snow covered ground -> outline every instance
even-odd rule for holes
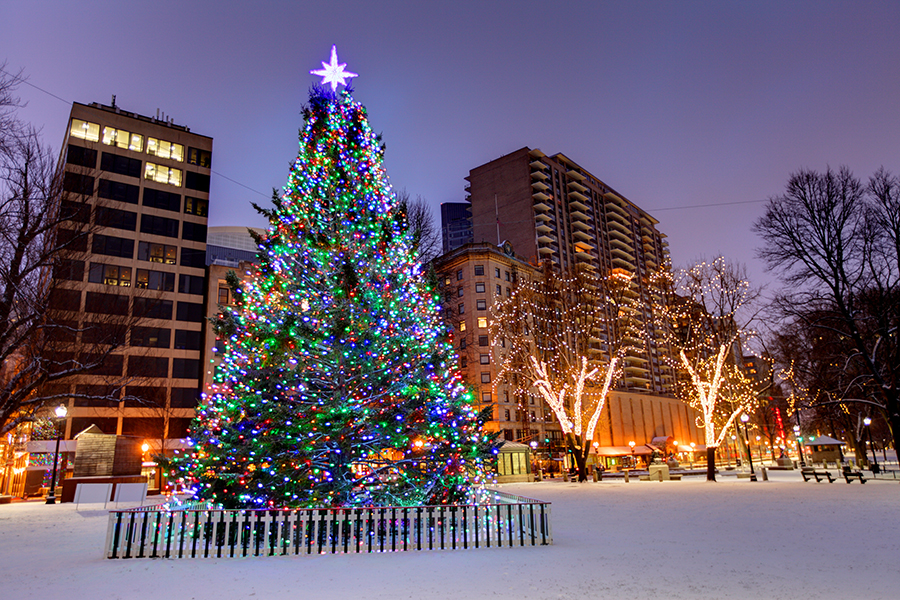
[[[728,476],[713,484],[696,477],[674,482],[609,481],[581,484],[556,481],[500,486],[505,491],[552,502],[554,546],[546,547],[365,555],[183,560],[108,560],[102,557],[108,513],[100,510],[76,510],[72,504],[50,506],[33,502],[0,506],[0,592],[3,598],[138,599],[324,598],[405,599],[667,599],[695,598],[716,599],[892,599],[900,597],[900,482],[804,483],[798,471],[770,473],[770,481],[754,483]]]

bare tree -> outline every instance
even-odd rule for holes
[[[603,281],[587,271],[561,275],[550,263],[545,263],[541,281],[519,282],[512,296],[496,305],[491,325],[493,345],[500,351],[502,362],[497,382],[510,384],[521,408],[525,406],[524,396],[535,392],[546,402],[561,427],[568,448],[575,458],[579,481],[587,480],[587,460],[596,429],[609,392],[619,381],[627,348],[626,339],[640,339],[640,333],[633,333],[631,279],[628,273],[616,271]]]
[[[832,378],[831,399],[821,402],[865,405],[884,417],[890,428],[895,447],[900,446],[900,342],[897,331],[900,324],[900,179],[881,169],[864,185],[846,167],[835,171],[829,168],[824,174],[804,169],[790,176],[784,194],[769,199],[765,214],[753,226],[765,243],[758,253],[770,269],[778,273],[788,288],[776,298],[776,305],[785,317],[835,342],[831,349],[842,373]]]
[[[130,309],[128,296],[98,293],[91,297],[95,318],[81,318],[81,283],[85,277],[85,260],[90,232],[99,225],[92,215],[90,200],[94,192],[95,177],[87,175],[65,178],[56,153],[41,143],[38,132],[5,113],[0,144],[0,366],[0,435],[34,419],[40,408],[74,397],[92,398],[96,396],[91,389],[81,394],[62,386],[78,374],[89,373],[107,377],[116,395],[121,388],[124,356],[113,354],[125,345],[127,329],[137,318]],[[21,77],[0,74],[0,101],[8,101]]]
[[[401,213],[405,215],[408,226],[413,233],[414,243],[418,252],[420,262],[425,264],[441,254],[441,240],[439,228],[435,224],[434,216],[431,208],[425,199],[419,196],[412,200],[408,192],[404,189],[397,192]]]
[[[760,295],[759,290],[752,289],[746,278],[746,268],[728,263],[722,256],[708,263],[704,262],[671,273],[660,272],[659,276],[669,280],[660,284],[666,291],[663,302],[654,311],[659,329],[678,356],[674,366],[687,376],[678,377],[676,388],[679,396],[699,411],[707,449],[707,481],[715,481],[715,462],[716,450],[739,414],[750,407],[757,398],[759,391],[753,381],[745,376],[738,362],[743,355],[743,343],[751,333],[748,328],[751,317],[744,315],[750,303]]]

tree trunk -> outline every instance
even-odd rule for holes
[[[707,446],[707,481],[716,481],[716,477],[715,473],[716,469],[715,464],[716,455],[716,451],[717,447],[713,446]]]
[[[587,481],[587,469],[586,465],[587,453],[582,451],[583,445],[577,444],[573,435],[570,434],[567,436],[568,440],[568,444],[572,455],[575,459],[579,482]],[[589,445],[585,450],[589,449]]]

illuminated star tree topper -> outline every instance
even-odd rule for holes
[[[336,91],[338,85],[347,85],[346,79],[359,76],[358,74],[347,71],[345,71],[346,63],[338,63],[336,45],[332,45],[330,63],[322,62],[322,69],[309,71],[312,74],[323,77],[322,84],[331,84],[332,92]]]

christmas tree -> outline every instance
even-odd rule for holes
[[[258,237],[260,265],[248,281],[231,280],[237,303],[225,309],[216,330],[226,345],[214,388],[201,405],[191,431],[193,451],[173,461],[173,474],[191,480],[198,496],[228,507],[292,507],[435,504],[460,501],[484,476],[493,445],[481,428],[483,421],[459,375],[447,331],[440,318],[436,287],[419,264],[406,218],[391,191],[383,164],[383,148],[369,126],[364,107],[352,98],[350,89],[336,90],[348,76],[332,48],[332,62],[318,72],[332,88],[314,86],[305,112],[299,152],[281,196],[273,200],[274,209],[259,209],[271,222],[266,234]]]

